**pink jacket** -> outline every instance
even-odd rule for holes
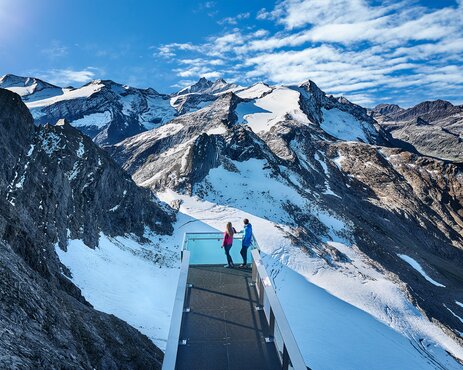
[[[226,246],[231,246],[233,243],[233,236],[228,235],[228,233],[226,232],[224,232],[224,237],[222,245],[223,247]],[[235,229],[233,227],[233,231],[236,233]]]

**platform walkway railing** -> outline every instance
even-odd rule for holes
[[[181,256],[181,262],[179,278],[172,314],[166,349],[163,362],[162,370],[175,370],[176,366],[177,355],[180,338],[181,326],[187,290],[187,283],[189,266],[190,256],[190,252],[186,250],[183,250]]]
[[[308,369],[293,334],[288,321],[278,298],[275,290],[261,258],[259,249],[254,249],[252,252],[253,259],[252,266],[252,280],[257,289],[259,303],[256,309],[264,311],[269,327],[270,336],[265,339],[269,342],[273,342],[277,350],[283,370],[295,369],[296,370],[303,370]]]
[[[252,261],[252,283],[256,288],[259,302],[255,309],[264,311],[269,326],[270,334],[266,339],[267,342],[273,342],[277,350],[283,370],[304,370],[309,369],[306,365],[275,291],[261,258],[258,244],[253,236],[252,246],[248,250],[248,263]],[[185,301],[188,291],[188,271],[190,265],[211,265],[225,263],[224,253],[219,244],[223,238],[223,233],[185,233],[181,253],[181,262],[179,278],[164,359],[162,370],[175,370],[181,330],[182,318],[185,311]],[[234,240],[237,245],[232,247],[232,257],[236,257],[241,247],[242,234],[236,234]]]

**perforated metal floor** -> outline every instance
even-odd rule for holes
[[[186,340],[186,344],[179,346],[177,357],[177,370],[247,370],[267,370],[280,369],[281,367],[274,344],[265,342],[265,338],[268,334],[268,327],[264,312],[254,309],[258,302],[255,287],[249,285],[251,281],[251,270],[227,269],[222,266],[190,266],[188,280],[193,286],[189,291],[186,298],[186,305],[191,311],[183,314],[180,340]]]

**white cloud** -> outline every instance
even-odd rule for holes
[[[280,2],[272,12],[267,13],[266,18],[274,19],[279,23],[284,25],[288,29],[292,29],[312,24],[319,25],[337,23],[349,23],[360,22],[378,18],[397,7],[386,6],[382,7],[378,6],[374,7],[369,6],[367,2],[362,0],[288,0]]]
[[[52,59],[67,56],[68,54],[68,47],[62,44],[59,41],[55,40],[53,41],[52,41],[50,45],[45,48],[41,49],[42,54],[43,54]]]
[[[223,25],[229,24],[230,25],[237,25],[240,20],[247,19],[250,17],[250,13],[248,12],[244,12],[246,13],[241,13],[237,15],[234,17],[227,17],[220,20],[216,23]]]
[[[76,83],[80,84],[88,82],[93,79],[94,79],[97,74],[100,76],[105,73],[101,70],[96,68],[88,67],[82,70],[64,69],[53,69],[43,72],[37,72],[33,74],[53,84],[61,86],[66,86],[71,85]]]
[[[190,43],[172,43],[170,44],[162,45],[158,47],[150,47],[150,49],[154,49],[158,50],[152,55],[155,56],[159,56],[168,58],[176,56],[176,50],[185,51],[200,51],[201,47],[194,45]]]
[[[329,93],[344,94],[354,97],[354,101],[370,104],[375,100],[382,101],[387,96],[408,96],[410,101],[429,94],[438,98],[445,94],[463,91],[462,61],[463,55],[463,0],[459,0],[458,7],[450,6],[433,9],[418,5],[415,0],[390,1],[381,2],[362,0],[282,0],[272,10],[262,9],[257,14],[257,20],[273,21],[277,28],[265,29],[264,24],[258,29],[240,26],[238,17],[222,22],[235,25],[234,29],[222,34],[211,36],[202,44],[174,44],[164,45],[165,51],[177,66],[174,70],[181,78],[190,77],[227,75],[244,82],[263,80],[274,83],[293,84],[312,79]],[[186,58],[183,53],[190,54]]]
[[[198,81],[192,80],[181,80],[176,83],[170,86],[170,87],[174,88],[178,88],[181,89],[192,85]]]

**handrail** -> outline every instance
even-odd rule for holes
[[[213,237],[196,237],[193,239],[198,240],[210,240],[223,237],[223,232],[218,232],[212,231],[214,232],[188,232],[184,233],[184,236],[182,244],[182,250],[189,250],[186,246],[188,241],[188,237],[192,235],[217,235]],[[252,235],[251,250],[254,249],[259,249],[259,247],[254,235],[253,233]],[[237,232],[235,238],[238,239],[242,239],[244,234],[242,231],[241,232]]]
[[[182,250],[182,258],[180,270],[180,274],[174,304],[166,349],[163,363],[162,370],[171,370],[175,369],[178,349],[179,343],[181,326],[186,292],[190,256],[190,252],[187,250]]]
[[[285,370],[289,369],[290,364],[296,370],[308,369],[295,339],[272,284],[261,259],[259,251],[255,249],[252,252],[253,259],[252,274],[252,278],[258,287],[257,291],[262,309],[264,304],[264,295],[268,300],[270,308],[270,312],[268,318],[271,335],[274,336],[275,332],[275,322],[280,331],[283,341],[283,345],[281,357],[282,367]]]

